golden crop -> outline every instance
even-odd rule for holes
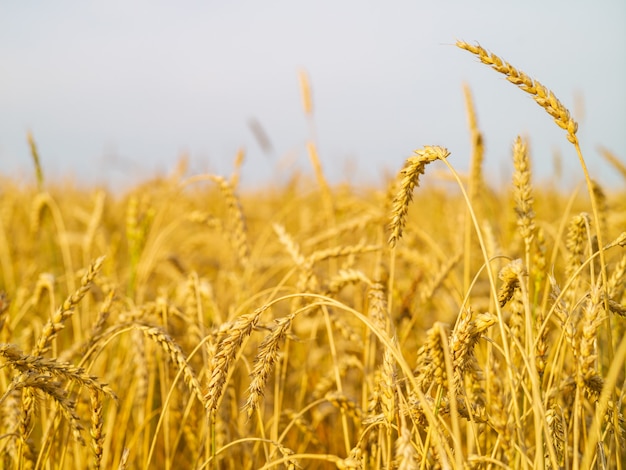
[[[551,188],[533,188],[530,154],[523,138],[512,143],[513,173],[510,188],[497,193],[483,181],[482,139],[468,90],[466,94],[473,147],[469,176],[456,174],[453,151],[429,145],[416,150],[388,187],[362,191],[345,185],[333,186],[326,181],[313,141],[307,147],[315,172],[314,182],[296,174],[289,183],[254,193],[238,190],[240,154],[232,176],[200,175],[183,179],[184,168],[170,177],[141,184],[121,197],[102,191],[55,187],[44,181],[34,139],[28,136],[38,173],[36,188],[4,179],[0,191],[0,467],[23,469],[147,468],[240,469],[303,468],[377,469],[468,468],[624,468],[624,388],[626,359],[626,198],[623,191],[606,191],[590,178],[579,144],[575,120],[551,91],[482,47],[457,43],[526,92],[564,129],[578,156],[587,191],[565,195]],[[434,165],[453,180],[416,189]],[[301,78],[306,114],[313,113],[305,74]],[[618,158],[606,152],[618,172],[625,168]]]

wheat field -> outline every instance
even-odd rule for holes
[[[581,189],[567,194],[550,187],[534,187],[529,144],[520,137],[510,144],[514,170],[507,189],[496,191],[484,181],[483,138],[469,88],[465,90],[473,154],[464,156],[440,146],[421,145],[383,188],[361,188],[328,184],[313,140],[306,145],[314,178],[295,174],[291,180],[254,192],[239,189],[239,172],[246,159],[239,153],[231,175],[186,175],[184,160],[170,177],[148,180],[120,196],[99,189],[81,190],[45,180],[34,137],[29,135],[38,184],[30,185],[4,178],[0,191],[0,460],[2,469],[271,469],[276,468],[401,469],[554,469],[625,469],[624,397],[626,374],[626,192],[606,189],[589,175],[572,115],[548,88],[476,44],[456,44],[532,97],[564,132],[580,162]],[[312,115],[307,77],[300,76],[305,114]],[[623,160],[604,149],[607,161],[626,178]],[[460,176],[454,164],[469,158],[470,173]]]

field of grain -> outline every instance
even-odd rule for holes
[[[307,149],[314,171],[312,179],[296,174],[289,182],[254,192],[240,190],[238,182],[243,155],[236,159],[232,175],[186,175],[184,161],[170,177],[148,181],[119,196],[100,190],[77,190],[45,180],[34,137],[29,137],[38,178],[35,186],[3,178],[0,191],[0,460],[1,468],[82,469],[260,469],[283,468],[396,469],[537,468],[625,468],[624,396],[626,375],[626,192],[593,182],[580,149],[575,121],[553,92],[478,45],[457,43],[529,95],[554,119],[579,156],[581,188],[567,195],[550,187],[533,187],[530,153],[522,137],[510,144],[514,169],[508,189],[497,192],[484,181],[482,138],[469,91],[465,90],[473,149],[472,156],[451,155],[445,147],[420,145],[385,187],[365,188],[328,184],[312,140]],[[460,176],[453,167],[455,158],[471,160],[470,174]],[[623,162],[607,151],[607,160],[626,178]],[[305,113],[310,113],[308,85],[302,76]]]

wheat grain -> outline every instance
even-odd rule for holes
[[[6,395],[0,400],[0,404],[2,412],[2,424],[3,428],[8,434],[5,440],[5,444],[1,451],[2,459],[5,468],[12,466],[16,466],[18,456],[16,443],[19,437],[16,432],[20,417],[20,399],[21,393],[14,389],[4,394]]]
[[[322,200],[327,219],[327,224],[331,226],[335,226],[335,213],[334,202],[332,192],[324,174],[320,158],[319,157],[315,143],[311,141],[307,143],[307,151],[316,176],[317,182],[320,188]]]
[[[359,334],[348,321],[339,316],[335,314],[331,314],[329,319],[334,329],[338,331],[341,335],[344,338],[351,344],[356,347],[360,347],[363,343],[362,335]]]

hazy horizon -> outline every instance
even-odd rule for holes
[[[535,180],[552,179],[554,153],[562,154],[563,174],[560,184],[571,185],[583,181],[578,159],[565,134],[531,98],[454,44],[457,39],[480,43],[552,90],[579,122],[579,136],[591,176],[606,186],[623,186],[624,181],[597,153],[600,144],[624,159],[626,155],[626,94],[623,82],[626,70],[626,1],[505,3],[489,0],[479,6],[458,1],[434,3],[401,1],[386,5],[365,1],[299,3],[283,1],[218,3],[193,1],[175,3],[139,1],[133,2],[103,2],[5,3],[0,8],[0,174],[35,180],[25,133],[33,131],[47,178],[56,179],[71,175],[88,184],[100,182],[116,188],[172,171],[182,154],[188,155],[191,172],[230,174],[238,148],[247,150],[241,183],[252,187],[286,176],[295,169],[310,173],[305,144],[312,134],[301,104],[297,72],[306,69],[313,89],[314,132],[325,173],[331,181],[376,182],[384,172],[396,172],[414,149],[429,145],[443,145],[451,151],[450,162],[461,172],[467,169],[471,147],[462,87],[466,82],[471,88],[486,148],[485,171],[492,184],[506,184],[512,167],[509,149],[518,133],[530,139]],[[249,123],[258,122],[271,142],[271,150],[261,148]]]

